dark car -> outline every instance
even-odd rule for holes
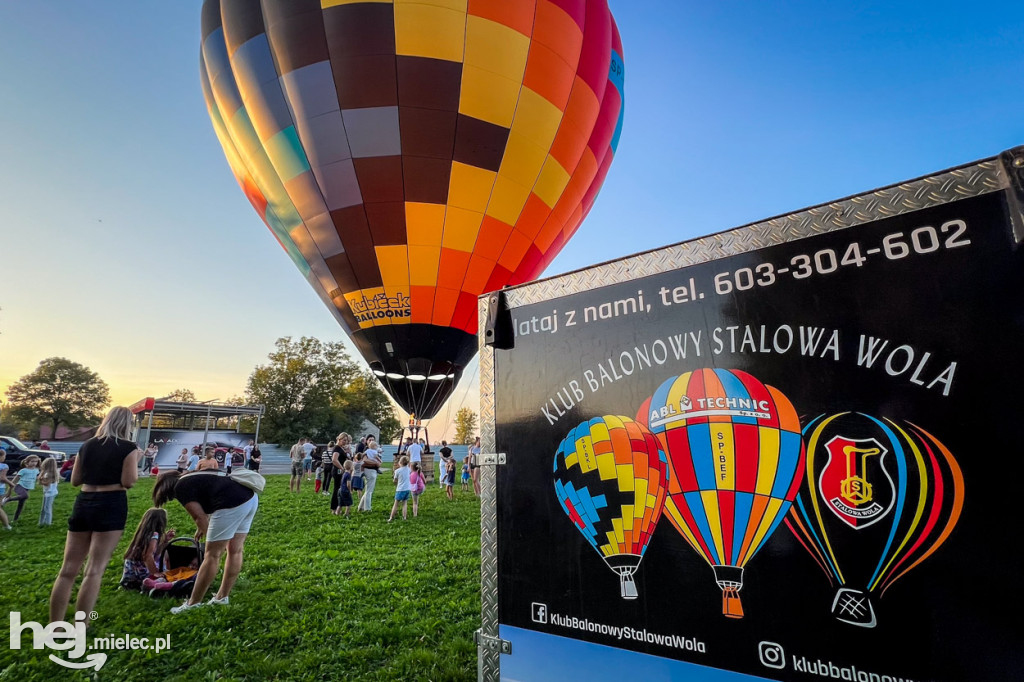
[[[60,466],[66,459],[66,454],[60,451],[35,449],[28,446],[16,438],[8,436],[0,436],[0,446],[6,453],[5,463],[10,467],[10,474],[20,469],[22,460],[26,457],[32,455],[36,455],[41,459],[54,458]]]

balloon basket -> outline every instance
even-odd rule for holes
[[[723,601],[722,612],[725,617],[738,619],[743,618],[744,615],[741,600],[739,594],[739,588],[731,587],[723,588]]]
[[[636,584],[631,574],[621,573],[620,578],[621,597],[624,599],[631,600],[639,598]]]
[[[743,583],[743,568],[735,566],[720,566],[713,566],[716,582],[722,590],[723,598],[722,612],[725,617],[738,619],[743,618],[744,614],[739,593]]]
[[[875,626],[877,622],[869,594],[863,591],[849,588],[842,588],[837,591],[832,607],[832,615],[838,620],[855,626],[871,628]]]

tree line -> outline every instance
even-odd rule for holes
[[[344,430],[356,436],[364,420],[376,425],[381,441],[388,442],[399,433],[401,427],[392,405],[374,377],[349,356],[340,342],[322,342],[316,338],[278,338],[266,364],[258,365],[248,377],[244,395],[231,398],[229,404],[265,405],[265,412],[260,427],[260,440],[284,445],[304,436],[325,443]],[[55,433],[60,425],[71,428],[98,424],[110,402],[109,387],[96,373],[83,365],[64,358],[55,357],[43,360],[35,370],[17,380],[6,391],[8,402],[0,406],[0,434],[36,437],[41,426],[46,425]],[[195,394],[189,389],[178,389],[164,398],[181,402],[196,402]],[[242,431],[254,431],[255,423],[242,422]]]

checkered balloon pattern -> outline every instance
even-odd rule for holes
[[[623,121],[623,60],[618,30],[604,0],[205,0],[202,12],[201,78],[209,114],[232,171],[252,205],[397,401],[407,410],[428,418],[440,407],[476,350],[478,295],[536,278],[576,231],[593,204],[613,158]]]
[[[614,571],[633,573],[644,554],[663,511],[668,481],[668,465],[661,444],[645,427],[629,418],[609,415],[582,422],[565,436],[555,455],[553,468],[555,494],[563,510],[587,541]]]

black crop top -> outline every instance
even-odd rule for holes
[[[83,474],[82,483],[90,485],[103,485],[120,484],[124,460],[127,456],[138,448],[134,442],[111,437],[102,439],[94,437],[86,441],[79,450],[80,466]]]

